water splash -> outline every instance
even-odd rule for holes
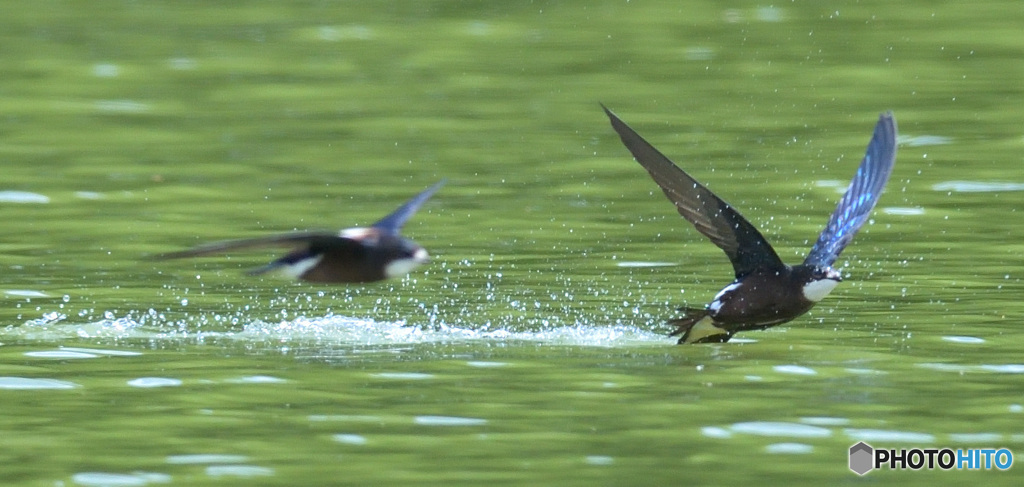
[[[69,338],[90,338],[114,340],[230,340],[273,343],[314,342],[320,345],[357,345],[362,346],[473,342],[537,342],[552,345],[607,347],[634,346],[663,346],[671,343],[664,334],[633,325],[593,323],[543,326],[536,330],[518,330],[511,327],[493,327],[488,324],[476,325],[452,325],[435,322],[413,325],[403,321],[382,321],[329,314],[325,316],[299,316],[275,322],[261,320],[231,319],[229,323],[239,323],[240,328],[224,327],[223,321],[193,316],[187,322],[170,320],[150,313],[131,313],[121,318],[107,312],[102,320],[80,323],[74,322],[65,315],[46,313],[43,318],[30,320],[22,324],[0,328],[0,337],[34,340],[57,341]],[[69,357],[76,354],[103,354],[100,349],[63,349],[36,353]]]

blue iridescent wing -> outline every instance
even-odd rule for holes
[[[742,278],[755,269],[781,269],[785,267],[775,251],[755,227],[729,205],[695,180],[650,144],[609,110],[602,105],[614,128],[627,148],[638,162],[645,168],[667,197],[676,207],[679,214],[726,253],[734,268],[736,278]]]
[[[380,229],[390,233],[397,234],[405,223],[419,208],[424,203],[439,189],[445,184],[446,180],[442,180],[418,194],[390,214],[381,219],[371,226]]]
[[[888,112],[880,116],[864,158],[848,188],[803,264],[821,266],[831,266],[868,218],[883,190],[894,166],[897,146],[896,142],[897,128],[892,112]]]

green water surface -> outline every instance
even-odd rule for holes
[[[173,2],[169,1],[0,1],[0,436],[0,483],[25,486],[228,485],[835,485],[874,483],[930,486],[955,480],[988,485],[1020,485],[1019,471],[850,473],[846,450],[860,439],[879,447],[1009,448],[1024,455],[1024,343],[1021,109],[1024,104],[1024,9],[1015,1],[940,2],[566,1]],[[598,102],[605,103],[674,160],[745,214],[790,263],[802,260],[856,168],[880,111],[895,111],[902,141],[893,177],[871,221],[839,259],[847,280],[809,314],[768,331],[744,333],[728,344],[678,347],[663,324],[681,304],[701,306],[732,279],[725,255],[683,221],[609,128]],[[402,279],[372,285],[318,286],[244,274],[276,256],[271,249],[189,261],[150,262],[145,256],[219,239],[369,224],[441,177],[449,182],[408,224],[404,233],[431,250],[433,262]]]

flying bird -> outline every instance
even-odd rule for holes
[[[864,157],[844,195],[803,263],[792,266],[784,264],[772,247],[756,228],[732,207],[686,173],[633,130],[606,107],[602,106],[614,129],[639,164],[645,168],[683,218],[725,252],[733,266],[736,279],[717,293],[705,308],[682,307],[683,317],[667,322],[677,328],[669,336],[680,336],[678,344],[727,342],[736,332],[763,329],[790,321],[806,312],[830,293],[841,280],[841,273],[831,266],[866,221],[877,202],[893,169],[896,153],[896,123],[891,112],[880,115]]]
[[[251,276],[277,271],[295,279],[319,283],[368,283],[405,275],[429,260],[428,252],[424,248],[399,234],[403,225],[446,181],[442,180],[412,198],[391,213],[370,226],[344,229],[337,233],[323,232],[296,232],[257,238],[216,242],[181,251],[156,255],[156,259],[172,259],[204,256],[239,249],[270,247],[291,247],[292,251],[264,266],[250,271]]]

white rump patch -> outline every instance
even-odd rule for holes
[[[825,297],[838,285],[839,281],[828,279],[822,279],[805,284],[802,290],[803,296],[811,302],[818,302]]]
[[[283,275],[293,279],[299,279],[307,272],[318,264],[319,264],[323,257],[323,255],[317,255],[289,264],[285,264],[280,267],[280,273]]]
[[[700,320],[691,327],[687,335],[686,344],[693,343],[711,336],[722,335],[728,335],[728,331],[714,325],[713,319],[708,315]]]
[[[738,288],[742,285],[740,282],[733,282],[725,287],[721,290],[714,296],[713,301],[719,301],[725,294]]]
[[[735,290],[741,286],[741,283],[737,282],[733,282],[725,287],[717,293],[714,297],[712,301],[708,306],[708,310],[714,313],[717,313],[723,304],[721,299],[728,293]]]
[[[426,249],[420,248],[415,251],[412,257],[393,261],[385,266],[385,276],[389,278],[404,276],[430,259]]]

